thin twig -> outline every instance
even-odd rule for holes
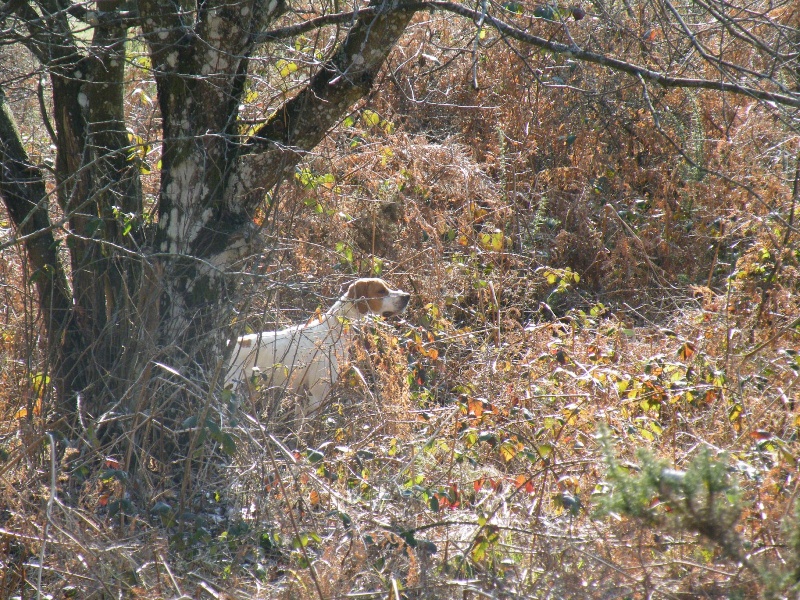
[[[479,42],[484,22],[487,12],[487,4],[486,0],[481,0],[481,12],[476,24],[476,31],[473,44],[473,62],[472,66],[473,84],[473,89],[478,90],[479,88],[477,76],[478,76],[478,70]]]
[[[634,76],[643,78],[667,88],[688,88],[713,90],[741,95],[782,105],[800,108],[800,95],[792,92],[782,93],[771,92],[737,83],[715,80],[671,76],[618,58],[590,51],[573,44],[565,44],[533,35],[486,13],[483,22],[508,37],[557,54],[567,55],[574,59],[595,64]],[[256,37],[256,42],[260,43],[289,38],[329,25],[351,21],[355,18],[374,16],[380,11],[385,9],[381,6],[321,16],[299,24],[266,32]],[[430,1],[400,3],[394,11],[403,11],[440,10],[457,14],[477,22],[481,19],[481,11],[474,10],[460,4],[443,0],[428,0]],[[768,80],[773,82],[774,78]]]
[[[55,501],[57,492],[56,463],[56,457],[55,440],[52,432],[45,433],[49,439],[50,445],[51,473],[49,495],[46,507],[45,518],[39,560],[36,589],[36,596],[37,600],[41,600],[42,596],[42,575],[50,523],[52,516],[52,507]]]

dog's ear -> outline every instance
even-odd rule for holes
[[[369,283],[366,281],[360,280],[351,284],[347,292],[346,297],[350,300],[354,302],[357,309],[361,315],[367,314],[370,310],[370,308],[367,300],[369,292]]]

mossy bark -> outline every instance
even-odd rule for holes
[[[160,448],[165,463],[177,445],[158,436],[179,429],[194,399],[201,399],[219,374],[228,318],[235,297],[228,272],[242,256],[256,251],[253,218],[268,191],[321,140],[355,102],[370,91],[377,73],[414,14],[394,2],[376,3],[380,10],[352,26],[347,37],[307,85],[248,140],[241,138],[238,114],[251,57],[266,27],[286,9],[283,0],[217,1],[179,4],[164,0],[140,0],[134,17],[119,0],[100,0],[93,17],[79,4],[66,9],[55,0],[34,3],[16,2],[15,15],[29,26],[25,43],[50,75],[56,151],[55,196],[66,219],[69,266],[61,265],[47,210],[48,195],[43,172],[30,164],[7,105],[0,96],[0,150],[5,168],[0,179],[0,190],[36,273],[40,305],[44,312],[59,399],[59,417],[82,411],[81,427],[112,426],[143,453]],[[124,100],[125,46],[130,26],[140,29],[148,46],[157,87],[162,129],[161,177],[155,225],[149,230],[142,222],[143,201],[135,150],[128,138]],[[92,24],[91,44],[75,35],[70,11]],[[145,413],[153,424],[144,438],[136,433]]]

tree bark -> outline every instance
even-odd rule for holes
[[[173,392],[179,387],[195,396],[210,388],[221,364],[231,306],[235,298],[228,271],[245,255],[258,250],[252,219],[267,193],[318,143],[352,105],[370,90],[375,77],[414,13],[389,2],[375,2],[376,12],[356,22],[332,58],[322,66],[305,90],[286,103],[249,141],[241,138],[238,113],[252,51],[262,42],[263,31],[286,9],[283,0],[210,1],[181,7],[165,0],[139,0],[137,21],[145,35],[155,76],[162,121],[162,168],[155,229],[151,237],[141,222],[143,203],[135,156],[127,135],[124,108],[125,46],[129,22],[119,17],[122,0],[100,0],[93,18],[93,37],[87,50],[73,34],[73,25],[57,0],[45,0],[39,4],[16,3],[16,15],[29,26],[25,43],[51,75],[56,148],[55,197],[66,219],[69,268],[61,264],[49,217],[44,173],[30,163],[4,98],[0,115],[3,167],[0,189],[33,268],[50,338],[61,413],[72,413],[80,396],[84,415],[101,423],[145,410],[174,415],[161,425],[173,429],[186,402]]]
[[[663,85],[721,90],[796,107],[800,99],[784,86],[761,90],[757,76],[754,84],[673,77],[589,49],[536,36],[488,15],[450,1],[373,0],[366,9],[311,19],[315,25],[355,19],[346,36],[301,91],[277,110],[249,139],[243,139],[239,114],[251,56],[258,46],[272,39],[267,29],[286,9],[285,0],[135,0],[97,0],[94,11],[65,0],[13,0],[0,9],[0,41],[26,44],[51,79],[56,152],[55,189],[48,193],[44,171],[30,162],[4,96],[0,92],[0,191],[31,267],[48,334],[61,415],[73,412],[80,395],[86,416],[98,423],[126,418],[123,430],[134,432],[145,417],[153,422],[151,442],[163,431],[173,435],[196,398],[209,397],[221,368],[230,313],[240,288],[230,273],[242,258],[260,250],[252,219],[268,194],[318,144],[355,103],[370,91],[383,64],[417,11],[435,7],[492,27],[507,38]],[[149,52],[161,115],[161,177],[153,226],[142,224],[144,205],[134,150],[127,136],[125,109],[125,47],[131,26],[141,33]],[[52,194],[64,216],[69,264],[62,264],[47,205]],[[287,35],[306,31],[307,24],[281,30]],[[165,461],[174,446],[161,444]],[[76,23],[93,34],[88,43]],[[142,452],[154,445],[136,441]],[[765,72],[763,79],[774,82],[778,79]]]
[[[15,225],[17,237],[24,246],[32,273],[30,279],[35,284],[39,305],[43,313],[48,337],[46,345],[52,362],[56,367],[56,378],[66,378],[68,369],[63,356],[75,356],[82,344],[81,333],[74,323],[72,301],[66,271],[58,256],[59,243],[53,234],[48,212],[49,196],[46,191],[44,178],[40,168],[32,164],[22,144],[20,135],[7,101],[5,93],[0,89],[0,192],[12,221]],[[72,384],[85,385],[85,380],[75,380]]]

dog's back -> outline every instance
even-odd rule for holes
[[[324,321],[308,325],[301,325],[274,332],[267,331],[243,336],[238,338],[225,383],[238,387],[250,384],[253,377],[257,378],[259,387],[279,390],[284,388],[296,391],[307,389],[317,405],[316,395],[320,393],[319,403],[338,376],[338,364],[343,352],[342,332],[333,331]]]

